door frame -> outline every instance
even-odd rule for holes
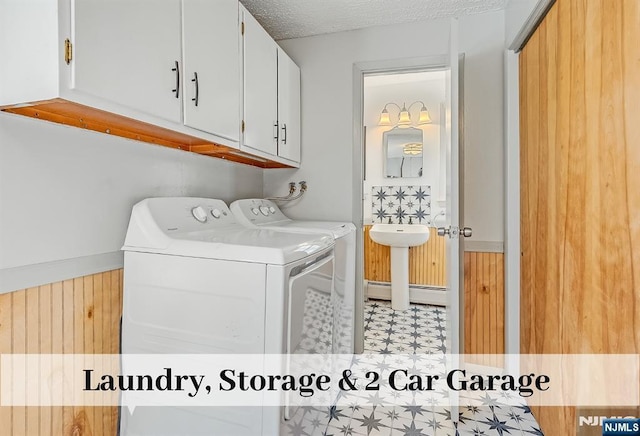
[[[353,63],[353,120],[352,163],[352,216],[357,229],[356,248],[355,296],[356,300],[355,308],[354,327],[355,353],[359,354],[363,352],[364,344],[364,266],[363,209],[364,139],[364,76],[372,74],[388,74],[419,71],[440,70],[448,68],[448,55],[438,55],[434,56]]]
[[[504,114],[505,118],[504,159],[505,181],[504,187],[505,209],[504,255],[505,263],[505,354],[515,355],[520,353],[520,218],[520,151],[519,128],[519,54],[510,50],[505,50],[505,109]],[[514,374],[518,369],[518,362],[507,359],[507,370]]]

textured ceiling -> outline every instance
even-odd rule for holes
[[[278,40],[351,30],[374,26],[394,24],[448,17],[467,15],[502,9],[505,7],[506,0],[239,0],[250,11],[273,37]]]

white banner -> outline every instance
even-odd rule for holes
[[[0,357],[0,406],[101,406],[122,404],[131,408],[138,406],[272,406],[391,405],[408,402],[432,406],[504,404],[510,405],[573,406],[640,406],[640,355],[433,355],[423,354],[389,355],[370,354],[358,355],[207,355],[203,354],[101,355],[73,355],[5,354]]]

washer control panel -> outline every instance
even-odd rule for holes
[[[151,198],[144,201],[142,206],[148,210],[148,214],[163,232],[170,234],[184,232],[200,231],[239,224],[228,207],[222,200],[190,197],[166,197],[164,198]]]
[[[286,221],[290,221],[290,219],[283,214],[278,206],[273,201],[262,199],[243,199],[232,202],[231,210],[238,221],[256,225],[266,225]]]

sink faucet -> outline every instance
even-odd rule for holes
[[[412,224],[412,218],[410,215],[408,224]]]
[[[392,224],[392,218],[390,215],[388,219],[388,224]]]

